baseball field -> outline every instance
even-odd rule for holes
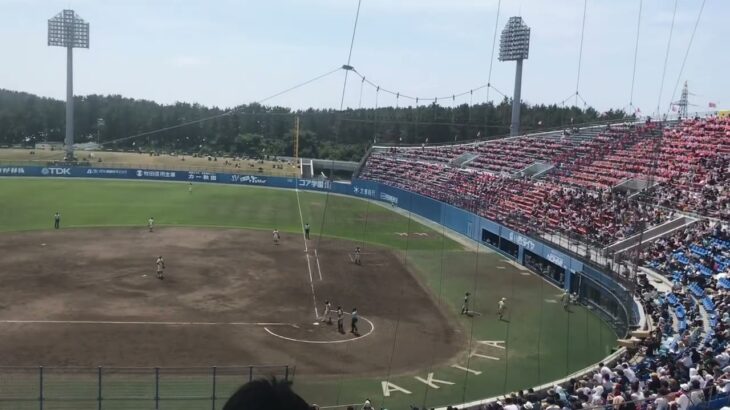
[[[371,400],[379,407],[403,408],[410,404],[436,406],[473,400],[547,382],[592,364],[610,353],[617,335],[591,311],[577,305],[565,310],[559,301],[560,290],[503,256],[482,246],[464,244],[438,227],[424,225],[415,218],[376,203],[334,195],[279,189],[201,184],[170,183],[60,179],[0,178],[0,282],[3,288],[0,312],[0,366],[182,367],[287,364],[296,368],[293,387],[311,403],[334,407]],[[343,307],[345,332],[338,332],[335,314],[331,325],[320,321],[326,300]],[[155,261],[161,255],[165,261],[165,279],[157,279]],[[356,307],[359,317],[357,334],[350,333],[350,314]],[[497,301],[508,298],[504,321],[497,318]],[[201,408],[200,403],[176,401],[174,409]],[[465,291],[470,293],[469,314],[460,314]],[[353,263],[355,247],[362,248],[362,265]],[[272,238],[274,228],[283,233],[277,245]],[[53,227],[55,212],[60,212],[60,230]],[[311,225],[309,240],[304,237],[303,224]],[[152,231],[146,226],[150,216],[156,220]]]

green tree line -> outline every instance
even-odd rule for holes
[[[100,142],[105,149],[193,153],[260,157],[264,155],[293,155],[295,116],[300,117],[299,156],[343,160],[359,160],[371,144],[407,144],[440,143],[493,138],[509,134],[511,102],[505,98],[501,102],[447,107],[436,104],[418,106],[350,109],[343,111],[324,109],[293,110],[289,108],[255,104],[241,105],[231,110],[186,103],[165,105],[146,100],[126,98],[119,95],[90,95],[75,97],[75,142]],[[65,129],[65,103],[61,101],[25,93],[0,89],[0,146],[29,146],[42,141],[63,141]],[[583,108],[552,105],[530,105],[522,104],[521,130],[532,132],[600,121],[624,118],[626,114],[620,110],[601,113],[590,107]],[[134,135],[218,116],[195,124],[135,137]]]

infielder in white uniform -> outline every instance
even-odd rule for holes
[[[498,307],[497,311],[500,320],[504,320],[503,317],[507,309],[507,307],[506,303],[507,299],[503,297],[498,303]]]
[[[164,259],[160,256],[159,256],[156,261],[156,268],[157,278],[161,280],[164,279],[164,274],[165,264]]]

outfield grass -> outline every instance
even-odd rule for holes
[[[302,233],[302,227],[297,197],[293,190],[206,184],[194,184],[192,193],[188,192],[188,185],[183,183],[136,182],[124,181],[47,180],[22,178],[0,180],[0,231],[11,231],[49,229],[53,224],[53,215],[58,210],[61,214],[63,227],[115,226],[146,225],[148,218],[153,216],[157,225],[214,226],[272,230],[276,228],[283,232]],[[328,196],[309,192],[299,192],[303,220],[311,224],[311,234],[315,236],[322,232],[327,236],[353,239],[400,249],[439,249],[443,246],[449,249],[459,249],[460,245],[449,239],[441,241],[441,235],[426,227],[380,206],[356,199],[333,195]],[[410,232],[427,232],[430,236],[412,242],[395,232]]]
[[[439,232],[378,205],[353,198],[290,190],[205,184],[195,184],[190,194],[187,184],[129,181],[17,178],[0,179],[0,231],[52,229],[54,211],[61,211],[63,227],[76,227],[145,225],[151,215],[159,225],[214,226],[270,230],[274,228],[301,236],[301,219],[311,224],[313,237],[320,234],[382,245],[397,249],[444,309],[451,311],[471,340],[471,349],[500,360],[463,356],[455,359],[455,363],[482,373],[475,375],[438,363],[423,363],[423,371],[409,375],[385,375],[358,379],[318,379],[296,378],[295,388],[309,400],[321,405],[360,403],[368,397],[389,408],[407,408],[408,403],[431,406],[472,400],[547,382],[596,362],[610,353],[617,337],[611,329],[585,308],[573,306],[572,313],[565,312],[558,301],[559,290],[536,276],[525,272],[495,252],[468,250]],[[414,380],[414,376],[426,377],[432,371],[437,378],[455,382],[454,386],[432,389]],[[395,394],[387,399],[382,396],[381,380],[388,380],[411,391],[411,395]],[[471,318],[458,314],[465,291],[472,292],[472,309],[482,314]],[[495,314],[497,300],[508,297],[508,322],[498,321]],[[483,348],[479,341],[506,341],[506,350]],[[392,345],[394,354],[409,347],[398,343],[397,339],[381,341]],[[427,233],[414,241],[397,233]],[[342,344],[342,358],[351,354],[352,344]],[[371,359],[387,363],[388,357],[375,357]]]

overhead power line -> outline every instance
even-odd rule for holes
[[[360,13],[361,5],[362,0],[358,0],[357,10],[354,23],[353,28],[349,51],[347,60],[346,67],[351,67],[351,61],[354,44],[358,22]],[[348,75],[350,70],[346,70],[345,75],[341,98],[340,106],[340,110],[343,109],[345,94],[347,83]]]
[[[675,0],[674,5],[674,9],[670,29],[667,45],[664,63],[662,73],[659,95],[657,104],[656,113],[658,116],[660,113],[660,106],[662,98],[663,90],[665,79],[668,62],[671,46],[673,31],[676,18],[678,0]]]
[[[637,63],[639,44],[641,21],[642,10],[643,4],[643,0],[639,0],[639,6],[638,17],[636,35],[635,48],[633,64],[632,77],[631,86],[629,107],[633,108],[633,100],[635,83]]]
[[[102,143],[102,145],[106,145],[125,141],[141,137],[181,128],[236,114],[243,108],[239,107],[218,114],[180,123],[175,125],[156,129],[116,139]],[[341,66],[337,68],[293,86],[264,98],[254,102],[254,103],[261,104],[274,98],[290,92],[333,74],[343,69]]]

